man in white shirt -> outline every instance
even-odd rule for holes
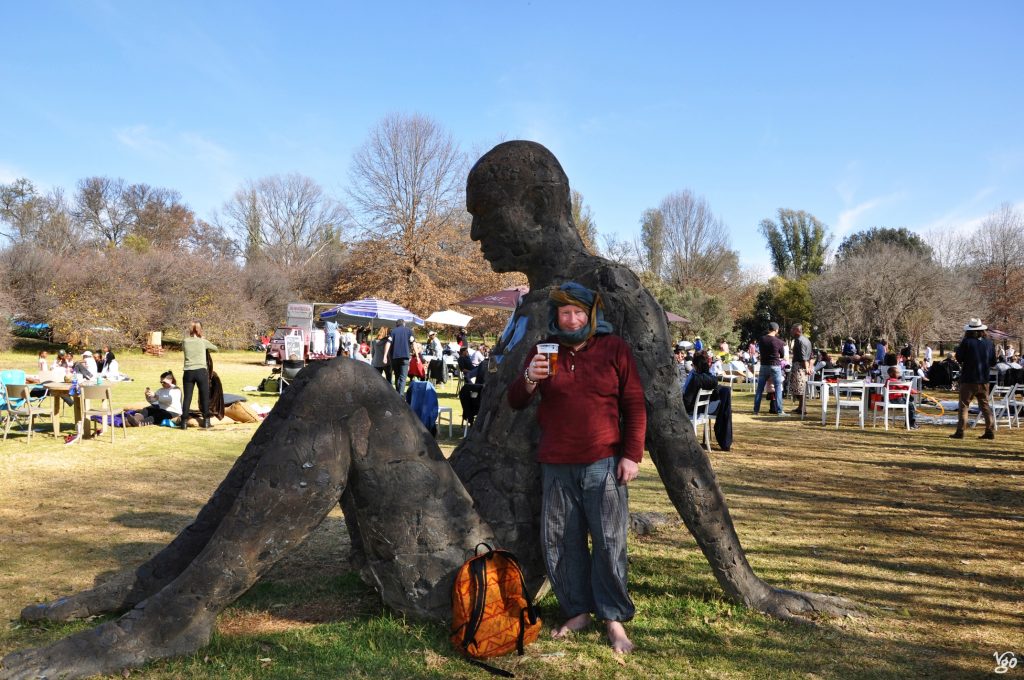
[[[480,351],[478,346],[473,346],[472,350],[470,353],[470,358],[474,367],[478,366],[478,365],[484,361],[486,357]]]

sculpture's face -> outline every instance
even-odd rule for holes
[[[480,243],[482,254],[490,263],[493,270],[497,272],[524,271],[528,269],[538,248],[543,246],[540,230],[529,220],[522,205],[516,205],[496,191],[490,192],[470,187],[467,191],[467,208],[473,217],[471,225],[471,239]]]

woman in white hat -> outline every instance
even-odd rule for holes
[[[956,358],[961,364],[959,384],[958,422],[956,432],[949,437],[959,439],[964,437],[968,411],[971,401],[976,397],[987,427],[980,439],[994,439],[994,423],[993,412],[988,398],[990,369],[995,363],[995,354],[994,345],[985,332],[988,328],[977,318],[972,318],[964,328],[965,334],[955,353]]]

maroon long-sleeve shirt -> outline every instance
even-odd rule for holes
[[[540,381],[532,394],[527,391],[523,373],[511,385],[508,392],[508,403],[515,409],[524,409],[536,393],[542,395],[537,415],[542,434],[536,458],[540,463],[587,464],[615,455],[621,455],[639,463],[642,457],[645,437],[646,417],[644,394],[631,349],[625,341],[613,334],[592,337],[578,352],[560,344],[557,375]],[[524,372],[534,354],[530,355],[523,367]],[[558,342],[553,338],[547,342]]]

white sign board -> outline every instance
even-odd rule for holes
[[[285,354],[284,359],[291,359],[292,357],[296,357],[300,359],[304,358],[303,338],[299,335],[290,335],[285,337]]]

